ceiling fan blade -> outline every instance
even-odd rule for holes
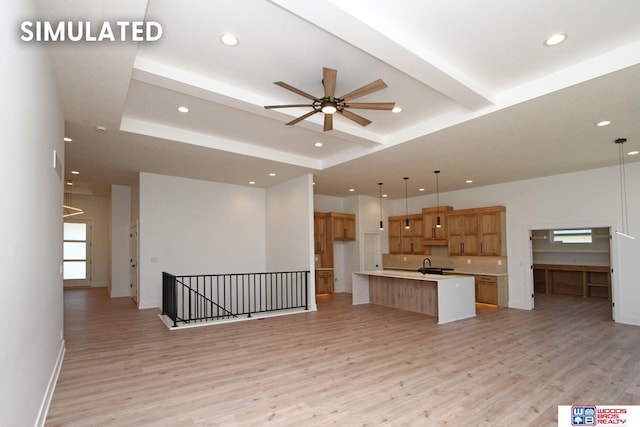
[[[310,99],[314,101],[319,101],[318,99],[311,95],[288,84],[280,81],[276,82],[274,82],[274,84],[298,94],[306,98]]]
[[[324,126],[323,131],[329,131],[333,129],[333,114],[324,114]]]
[[[299,122],[319,112],[319,110],[314,110],[301,116],[285,124],[288,125],[294,125]]]
[[[324,92],[324,96],[330,98],[332,101],[335,97],[335,92],[337,75],[337,71],[333,69],[323,67],[323,78]]]
[[[345,101],[350,99],[354,99],[370,94],[383,89],[387,87],[386,83],[381,79],[380,79],[368,84],[345,95],[339,98]]]
[[[265,109],[286,108],[290,108],[305,107],[313,107],[313,105],[311,104],[291,104],[289,105],[276,105],[264,106]]]
[[[336,112],[355,122],[363,126],[366,126],[371,123],[371,121],[365,118],[347,110],[339,110]]]
[[[378,110],[384,110],[391,111],[395,107],[395,103],[391,102],[386,103],[351,103],[345,104],[345,108],[361,109]]]

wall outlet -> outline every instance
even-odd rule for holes
[[[501,266],[502,264],[502,260],[498,260],[497,262],[498,266]]]
[[[403,257],[403,259],[406,263],[407,260],[407,257]]]
[[[471,264],[471,259],[467,259],[467,264]]]

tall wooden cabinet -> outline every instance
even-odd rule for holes
[[[314,248],[316,263],[316,268],[333,268],[333,245],[331,235],[329,228],[331,225],[331,218],[329,214],[316,212],[314,215]]]
[[[333,245],[335,241],[356,241],[356,218],[354,214],[350,214],[334,212],[314,212],[314,241],[315,263],[315,272],[316,294],[325,294],[334,292],[334,259],[333,261],[334,250]]]
[[[448,234],[449,255],[486,256],[506,256],[506,239],[505,206],[493,206],[489,207],[447,211]]]

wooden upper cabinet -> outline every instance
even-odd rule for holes
[[[354,214],[337,213],[333,212],[329,215],[331,216],[333,231],[333,241],[356,241],[356,218]]]
[[[501,218],[501,214],[503,217],[504,212],[479,213],[480,231],[480,255],[501,255],[503,236],[501,230],[501,223],[505,222]]]
[[[456,211],[452,211],[448,213],[448,243],[450,255],[478,255],[478,219],[476,214],[451,214]]]
[[[506,255],[505,233],[505,209],[502,205],[489,207],[451,211],[447,212],[448,239],[449,255],[485,256],[497,256]]]
[[[423,238],[423,223],[422,214],[412,214],[410,215],[401,215],[388,217],[389,238],[389,252],[393,254],[424,254],[424,247],[422,242]],[[406,228],[407,219],[409,223],[409,229]]]
[[[388,220],[389,247],[389,252],[392,254],[398,254],[403,253],[402,240],[402,228],[404,227],[403,218],[397,217],[389,217]]]
[[[439,206],[441,207],[427,208],[422,208],[423,228],[423,245],[428,246],[447,246],[447,212],[454,209],[450,206]],[[440,227],[437,226],[437,221],[438,215],[440,218]]]

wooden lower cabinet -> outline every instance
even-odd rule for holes
[[[475,275],[476,298],[476,302],[481,303],[491,304],[498,305],[498,283],[497,277],[493,276],[483,275]]]
[[[315,272],[315,280],[316,294],[332,294],[334,291],[334,273],[333,269],[316,269]]]
[[[500,307],[508,307],[508,275],[498,275],[462,273],[457,273],[455,274],[469,275],[475,278],[476,303],[491,304]]]

